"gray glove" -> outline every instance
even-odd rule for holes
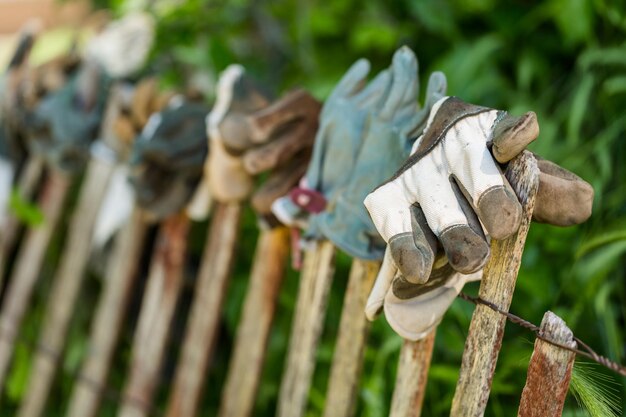
[[[152,115],[139,137],[134,141],[130,157],[130,180],[135,192],[137,203],[158,219],[174,214],[184,208],[194,192],[202,176],[203,166],[208,150],[208,143],[206,137],[205,119],[209,109],[203,105],[188,102],[184,102],[176,106],[172,106]]]

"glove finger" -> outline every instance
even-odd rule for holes
[[[370,63],[368,60],[361,58],[354,63],[344,75],[333,90],[328,100],[334,100],[340,97],[349,97],[357,93],[364,87],[370,68]]]
[[[412,232],[403,233],[392,237],[389,241],[388,247],[395,264],[403,277],[410,283],[419,284],[425,283],[428,279],[431,273],[437,251],[437,239],[428,226],[426,219],[422,210],[417,204],[411,206],[411,216]]]
[[[475,209],[487,232],[493,239],[503,239],[514,233],[518,228],[521,221],[521,206],[514,193],[493,159],[484,141],[467,137],[471,135],[481,134],[487,131],[484,124],[490,121],[485,119],[467,117],[457,124],[455,129],[451,129],[444,145],[444,153],[452,174],[463,191],[467,199]]]
[[[365,311],[366,316],[369,321],[374,321],[382,311],[385,297],[391,286],[392,281],[397,272],[397,269],[394,263],[389,246],[385,250],[383,261],[373,287],[366,302]]]
[[[397,50],[393,57],[392,64],[392,74],[393,80],[387,97],[379,114],[381,118],[391,119],[397,111],[405,106],[410,105],[416,106],[419,84],[418,75],[417,77],[418,65],[417,58],[411,49],[405,46]]]
[[[320,110],[320,103],[304,90],[299,89],[289,93],[269,106],[258,111],[249,117],[248,122],[250,129],[250,134],[252,142],[261,143],[267,142],[276,131],[284,127],[286,123],[291,122],[297,119],[307,119],[313,121],[317,121]]]
[[[430,228],[439,239],[444,249],[449,262],[454,269],[465,274],[473,272],[483,267],[489,257],[489,247],[479,222],[474,212],[461,193],[456,184],[443,173],[433,174],[437,172],[437,166],[441,166],[441,161],[431,158],[422,160],[420,170],[410,174],[406,182],[407,189],[418,189],[418,202],[419,202]],[[421,178],[420,182],[427,184],[427,188],[419,188],[413,183],[415,178]]]
[[[417,137],[421,135],[425,127],[432,108],[434,104],[445,96],[447,89],[447,80],[444,73],[438,71],[431,73],[429,78],[425,100],[424,106],[418,111],[415,114],[406,124],[405,135],[409,137]]]
[[[262,215],[266,215],[272,213],[272,205],[276,200],[285,195],[298,183],[306,171],[306,165],[309,155],[301,155],[300,157],[292,159],[289,164],[273,172],[260,188],[258,188],[252,197],[251,203],[256,212]]]
[[[376,105],[387,93],[392,80],[392,76],[389,70],[383,70],[361,91],[355,95],[355,100],[361,108],[364,108]]]
[[[506,114],[495,126],[493,132],[493,143],[492,152],[497,161],[501,163],[506,163],[523,151],[528,145],[538,137],[539,131],[539,127],[536,114],[533,112],[528,112],[522,116],[517,117]]]
[[[384,301],[385,317],[392,328],[403,338],[413,341],[419,340],[427,336],[439,323],[450,306],[454,301],[467,281],[474,280],[482,271],[468,275],[456,273],[448,266],[434,271],[427,284],[411,284],[399,277],[395,278],[392,283],[392,289],[387,294]]]
[[[244,167],[250,174],[255,175],[268,170],[273,169],[283,164],[297,154],[306,149],[310,149],[314,143],[316,126],[303,122],[297,122],[289,125],[278,137],[267,144],[252,149],[244,154],[243,159]],[[310,151],[306,151],[307,155],[310,155]]]
[[[569,226],[579,224],[587,220],[591,214],[594,195],[594,191],[590,184],[571,172],[550,161],[536,156],[540,172],[539,177],[539,186],[533,214],[533,219],[539,222],[560,226]]]

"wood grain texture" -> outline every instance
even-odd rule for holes
[[[53,279],[52,288],[48,300],[39,345],[45,347],[46,353],[38,352],[34,360],[29,380],[26,398],[21,405],[18,415],[22,417],[37,417],[42,415],[60,358],[62,354],[73,310],[79,294],[90,252],[90,243],[97,214],[103,198],[106,188],[115,166],[105,161],[93,159],[88,165],[85,179],[82,185],[78,203],[73,213],[67,239],[64,245],[59,265]],[[57,355],[53,360],[50,352]]]
[[[165,354],[174,315],[183,284],[184,274],[184,265],[187,248],[187,239],[190,223],[188,217],[182,213],[167,218],[161,226],[151,261],[149,276],[143,298],[138,322],[133,342],[130,368],[123,394],[123,400],[118,415],[122,417],[133,417],[148,416],[151,410],[153,397],[160,378],[160,371]]]
[[[9,256],[17,243],[21,223],[18,218],[9,211],[5,220],[0,229],[0,286],[2,285],[5,276]],[[36,192],[44,169],[44,163],[42,158],[33,156],[28,159],[23,171],[20,175],[17,186],[20,198],[29,202]]]
[[[421,416],[422,406],[427,383],[428,373],[433,352],[436,330],[432,330],[424,339],[415,342],[409,341],[404,341],[400,354],[394,392],[392,399],[390,414],[391,417],[417,417]]]
[[[519,230],[509,238],[499,241],[493,240],[491,246],[491,256],[485,268],[479,292],[480,297],[494,304],[503,311],[509,311],[526,238],[530,225],[538,183],[538,171],[536,161],[530,153],[525,151],[509,163],[505,175],[515,191],[523,208],[522,221]],[[473,314],[465,346],[459,378],[453,400],[451,412],[451,417],[479,417],[484,414],[491,389],[491,384],[503,336],[506,318],[483,305],[478,305]]]
[[[0,315],[0,388],[4,386],[5,381],[14,350],[15,340],[30,302],[33,291],[38,281],[48,247],[61,215],[66,199],[70,185],[70,178],[58,173],[53,173],[45,182],[40,196],[38,205],[44,216],[44,222],[28,230],[18,252],[13,272],[8,284],[7,291]]]
[[[334,261],[335,249],[330,241],[319,241],[315,248],[307,251],[305,257],[290,340],[288,354],[279,395],[277,415],[281,417],[299,417],[304,415],[315,364],[317,346],[322,332],[328,299],[335,268]]]
[[[329,417],[345,417],[352,416],[354,412],[365,347],[370,325],[364,313],[366,302],[380,268],[380,262],[354,259],[352,265],[344,298],[342,314],[339,328],[326,397],[324,416]]]
[[[528,369],[527,380],[522,393],[518,415],[520,417],[561,417],[564,404],[568,391],[571,378],[571,374],[576,354],[570,351],[563,349],[537,338],[535,342],[534,349]],[[548,311],[544,315],[540,328],[540,336],[575,349],[577,345],[573,338],[573,334],[564,321],[553,313]]]
[[[219,413],[219,417],[251,417],[266,353],[267,342],[274,316],[278,296],[285,273],[289,252],[289,231],[285,227],[269,230],[262,230],[257,245],[249,285],[244,303],[241,321],[238,325],[234,348],[222,396]]]
[[[120,331],[125,323],[126,315],[129,299],[138,275],[139,265],[144,247],[146,234],[148,226],[144,219],[140,209],[136,207],[127,223],[120,231],[115,240],[112,254],[106,269],[106,274],[103,281],[104,288],[97,305],[89,339],[89,345],[86,357],[80,372],[82,379],[77,380],[72,393],[68,410],[68,417],[92,417],[96,415],[99,407],[101,392],[93,387],[105,385]]]
[[[171,392],[166,415],[172,417],[182,417],[195,415],[202,392],[207,369],[215,343],[223,304],[234,258],[242,209],[239,203],[218,204],[214,213],[197,280],[193,302]]]

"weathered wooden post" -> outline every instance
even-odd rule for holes
[[[51,239],[61,215],[70,184],[70,178],[59,172],[53,172],[44,185],[39,201],[39,205],[44,217],[44,222],[29,229],[18,253],[11,279],[8,284],[7,293],[0,314],[0,387],[3,387],[13,353],[16,338],[31,298],[32,293],[38,280],[46,253]]]
[[[503,311],[508,311],[512,298],[526,238],[530,225],[538,183],[538,170],[536,161],[530,152],[525,151],[509,163],[505,175],[515,191],[523,209],[522,221],[518,231],[510,237],[501,241],[493,240],[491,246],[491,256],[485,268],[479,292],[481,298],[492,303]],[[453,400],[451,412],[451,417],[481,417],[484,413],[489,396],[493,376],[503,336],[506,318],[484,305],[478,305],[474,311],[465,346],[459,378]]]
[[[184,275],[184,266],[190,221],[186,214],[180,213],[169,217],[161,225],[154,250],[140,314],[133,342],[130,370],[123,393],[123,399],[118,416],[125,417],[146,416],[150,414],[153,397],[158,384],[162,362],[165,354],[172,321],[183,283]]]
[[[225,384],[222,393],[219,416],[224,417],[246,417],[252,414],[266,354],[267,342],[274,316],[278,296],[286,269],[286,264],[289,254],[289,230],[283,226],[275,229],[262,230],[258,242],[241,320],[238,326],[234,348]]]
[[[331,370],[329,383],[326,396],[324,415],[328,417],[348,417],[353,415],[356,401],[362,366],[364,352],[370,325],[364,313],[366,302],[380,267],[380,262],[353,259],[346,292],[344,299],[342,313]]]
[[[304,414],[315,364],[316,350],[323,327],[329,293],[334,273],[334,263],[335,247],[329,240],[317,241],[315,248],[308,250],[305,254],[304,262],[290,339],[288,355],[281,383],[277,413],[278,417],[297,417]]]
[[[167,416],[194,416],[200,399],[205,375],[215,342],[220,315],[234,258],[242,207],[240,203],[219,203],[216,208],[211,223],[211,227],[197,280],[193,302],[172,388],[167,412]]]
[[[417,417],[421,416],[421,412],[430,364],[435,341],[436,329],[431,331],[425,338],[417,342],[405,341],[401,349],[396,378],[394,392],[391,405],[390,416],[395,417]]]
[[[535,342],[534,349],[528,369],[526,385],[523,390],[518,415],[520,417],[561,417],[570,382],[572,369],[576,354],[571,351],[564,349],[537,338]],[[549,310],[544,316],[540,327],[539,336],[573,349],[577,347],[573,334],[564,321]]]
[[[44,167],[43,158],[38,156],[31,156],[26,163],[23,171],[18,179],[17,186],[20,198],[28,200],[35,194],[41,178]],[[20,221],[15,215],[9,214],[5,220],[0,233],[0,285],[2,285],[6,270],[8,258],[16,243],[18,237],[20,226]]]
[[[127,224],[122,228],[115,241],[112,255],[107,266],[106,275],[103,282],[104,288],[99,300],[91,330],[87,355],[80,371],[81,379],[77,380],[70,401],[68,412],[68,417],[92,417],[97,415],[102,393],[93,386],[105,386],[117,341],[124,322],[131,293],[137,280],[139,265],[144,247],[147,224],[140,209],[135,208]]]

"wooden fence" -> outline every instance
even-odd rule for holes
[[[234,263],[243,207],[238,204],[218,204],[213,211],[203,255],[194,282],[193,296],[177,358],[167,358],[168,346],[174,324],[173,318],[184,289],[190,220],[184,213],[173,216],[159,224],[146,279],[142,279],[141,257],[147,247],[149,226],[140,208],[135,208],[127,224],[118,232],[106,269],[98,301],[93,307],[89,344],[73,385],[66,416],[93,417],[97,414],[107,387],[108,376],[122,333],[134,319],[129,317],[130,301],[143,288],[125,383],[117,389],[118,415],[122,417],[160,415],[185,417],[205,414],[198,407],[206,389],[221,390],[220,416],[249,416],[253,413],[270,331],[277,307],[277,299],[287,266],[289,251],[289,231],[283,228],[260,231],[249,282],[224,387],[205,387],[206,376],[219,338],[219,320]],[[70,322],[80,304],[96,216],[116,164],[112,161],[93,157],[86,169],[48,297],[27,390],[17,413],[22,417],[44,416],[51,400],[51,390],[64,356]],[[5,387],[20,328],[39,278],[46,252],[65,206],[72,179],[42,167],[41,160],[31,159],[20,180],[24,196],[38,203],[45,216],[44,224],[29,228],[18,243],[18,223],[15,219],[1,231],[0,271],[7,277],[0,313],[0,387]],[[305,252],[290,340],[278,399],[277,414],[282,417],[304,416],[335,268],[335,248],[330,241],[321,241]],[[381,264],[354,259],[351,267],[327,390],[324,416],[353,416],[369,328],[364,313],[365,302]],[[472,317],[451,412],[454,417],[482,416],[487,406],[506,318],[483,305],[478,305]],[[505,174],[514,187],[524,209],[524,220],[517,234],[505,240],[492,242],[492,254],[480,286],[480,297],[507,312],[512,299],[537,188],[537,169],[535,159],[525,152],[510,163]],[[519,416],[559,416],[565,400],[574,354],[537,339],[521,401]],[[436,332],[432,332],[424,340],[402,344],[391,408],[391,416],[420,416]],[[571,333],[559,318],[548,312],[540,326],[544,336],[575,347]],[[161,411],[154,406],[164,364],[175,360],[177,364],[168,392],[167,406]],[[105,120],[101,136],[105,142],[114,140]],[[110,104],[106,118],[114,117],[116,107]]]

